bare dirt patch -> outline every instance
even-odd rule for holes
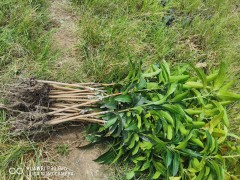
[[[60,53],[56,63],[56,67],[61,68],[64,66],[68,66],[69,68],[81,65],[79,61],[77,59],[76,49],[75,47],[78,42],[77,29],[77,23],[79,19],[79,17],[72,11],[70,2],[66,0],[52,0],[50,3],[50,16],[54,22],[56,22],[58,25],[54,32],[53,37],[53,46],[54,50],[56,50]]]
[[[67,177],[66,179],[77,180],[100,180],[108,179],[107,175],[108,175],[106,166],[99,164],[93,161],[95,159],[102,153],[105,151],[103,146],[99,145],[95,145],[94,147],[87,149],[79,149],[79,145],[80,146],[87,143],[83,136],[83,133],[85,128],[82,124],[82,126],[68,126],[62,130],[58,131],[49,138],[49,142],[48,144],[51,149],[56,150],[59,145],[66,145],[69,147],[69,151],[68,155],[64,156],[58,155],[55,158],[55,164],[59,166],[63,166],[67,168],[74,173],[74,176]]]
[[[66,167],[74,172],[74,176],[69,177],[68,179],[79,180],[103,180],[107,178],[104,166],[97,163],[93,161],[95,159],[102,153],[103,149],[98,146],[87,150],[83,150],[78,148],[79,145],[86,142],[83,137],[84,126],[74,127],[69,126],[59,131],[58,131],[50,137],[48,146],[50,150],[56,150],[56,147],[60,144],[67,144],[69,148],[69,154],[66,156],[60,156],[55,157],[55,164],[57,165]],[[66,0],[52,0],[50,3],[50,12],[51,17],[58,25],[53,36],[53,41],[54,49],[60,53],[58,60],[56,62],[56,67],[60,69],[64,67],[67,67],[69,71],[73,70],[81,66],[81,62],[77,59],[76,46],[78,42],[77,33],[77,24],[79,17],[72,11],[70,2]]]

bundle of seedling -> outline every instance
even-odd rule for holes
[[[67,122],[80,121],[94,123],[103,124],[106,122],[98,116],[108,112],[102,112],[97,104],[105,98],[118,95],[118,93],[116,94],[107,95],[104,88],[108,86],[112,86],[112,84],[88,83],[84,83],[72,84],[32,79],[23,79],[12,85],[8,88],[9,90],[5,94],[5,105],[0,105],[0,109],[4,109],[8,111],[9,121],[11,123],[13,132],[17,133],[26,132],[33,134],[39,133],[39,129],[41,130],[50,126]]]
[[[220,69],[212,74],[206,75],[203,70],[192,65],[186,65],[170,68],[168,63],[164,61],[160,64],[154,65],[143,71],[140,64],[131,63],[131,68],[127,77],[121,82],[117,84],[84,83],[70,84],[47,81],[33,80],[20,82],[17,90],[11,89],[8,98],[8,105],[3,106],[9,113],[15,123],[15,129],[28,130],[69,122],[78,121],[98,124],[92,126],[91,138],[93,144],[105,140],[110,142],[110,149],[95,161],[102,163],[129,162],[132,166],[132,170],[128,173],[126,178],[131,179],[144,174],[150,179],[226,179],[231,177],[226,172],[225,166],[226,148],[225,141],[228,135],[229,122],[226,110],[226,106],[240,99],[240,95],[229,91],[234,84],[234,80],[225,84],[226,72],[225,63],[221,64]],[[236,149],[240,146],[236,144],[232,149]]]

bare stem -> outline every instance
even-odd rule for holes
[[[94,90],[95,89],[87,86],[76,84],[63,83],[59,82],[51,81],[42,80],[38,80],[38,82],[43,83],[52,84],[66,86],[72,87],[76,87],[84,89]]]
[[[95,96],[87,96],[89,95],[85,96],[73,95],[50,95],[49,98],[89,98],[87,99],[92,98]]]
[[[105,114],[109,112],[110,111],[102,111],[104,112],[100,112],[88,114],[75,116],[76,115],[68,117],[66,116],[60,118],[54,119],[51,120],[46,123],[53,124],[58,124],[63,122],[74,121],[74,120],[88,117],[95,117],[97,115]]]
[[[49,115],[53,115],[53,114],[61,112],[67,110],[74,108],[83,107],[90,104],[93,104],[99,101],[100,100],[92,100],[94,101],[89,101],[84,103],[78,104],[64,108],[60,109],[59,110],[47,113]]]

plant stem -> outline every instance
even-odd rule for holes
[[[93,90],[96,88],[92,88],[87,86],[76,84],[63,83],[54,81],[39,80],[38,81],[38,82],[43,83],[56,85],[60,85],[72,87],[78,87],[84,89]]]
[[[108,113],[110,111],[102,111],[104,112],[90,113],[92,114],[79,115],[79,113],[77,114],[73,114],[70,116],[71,115],[62,117],[61,118],[53,119],[47,122],[47,124],[58,124],[64,122],[72,121],[78,119],[89,117],[93,117],[97,115],[100,115]],[[76,116],[77,115],[79,116]]]
[[[47,115],[55,115],[53,114],[57,113],[70,109],[75,108],[82,107],[86,105],[93,104],[99,101],[100,100],[92,100],[94,101],[89,101],[84,103],[78,104],[64,108],[60,109],[59,110],[47,113]]]

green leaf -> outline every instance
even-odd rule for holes
[[[224,92],[220,91],[215,95],[218,95],[216,96],[222,100],[227,101],[235,101],[240,100],[240,94],[238,94],[230,92]]]
[[[112,163],[112,162],[116,156],[116,155],[112,149],[110,148],[107,152],[103,154],[93,161],[103,164],[104,162],[104,164],[108,164]]]
[[[213,129],[220,123],[223,118],[224,113],[223,112],[219,112],[221,113],[217,115],[212,118],[210,122],[205,125],[205,127],[208,127],[210,133],[212,133]]]
[[[175,126],[174,121],[171,115],[166,111],[161,110],[158,112],[160,116],[161,117],[165,118],[168,122],[169,123],[174,127]]]
[[[141,119],[141,117],[137,114],[136,115],[138,123],[137,126],[140,130],[142,124]]]
[[[203,86],[203,88],[206,88],[207,84],[206,76],[204,72],[199,68],[197,68],[193,65],[191,63],[191,66],[195,71],[197,74],[199,78],[202,82]]]
[[[167,138],[168,140],[172,140],[173,136],[173,127],[171,125],[167,125]]]
[[[157,69],[156,71],[149,73],[144,73],[141,75],[145,78],[151,78],[158,75],[161,71],[161,69]]]
[[[158,179],[160,177],[161,173],[162,172],[156,171],[152,178],[153,179]]]
[[[234,84],[236,81],[234,80],[227,83],[227,84],[222,86],[219,90],[219,91],[223,92],[227,92]]]
[[[120,149],[117,155],[113,161],[111,162],[113,163],[117,162],[120,157],[124,154],[123,148],[120,148]]]
[[[190,149],[183,149],[179,152],[181,153],[185,156],[190,157],[200,157],[203,155],[201,153],[194,151]]]
[[[145,161],[146,160],[146,156],[138,156],[136,157],[135,157],[131,160],[135,163],[137,163],[139,161]]]
[[[117,122],[118,117],[114,117],[110,119],[109,119],[105,125],[103,126],[106,128],[110,127],[111,126],[115,123]]]
[[[166,162],[167,169],[171,164],[172,162],[172,155],[171,151],[167,149]]]
[[[174,84],[171,84],[167,92],[166,97],[170,96],[176,89],[178,85],[177,83],[172,83]]]
[[[180,161],[180,157],[178,153],[174,153],[173,166],[172,175],[175,176],[176,176],[177,172],[178,173]]]
[[[169,77],[169,81],[172,83],[180,81],[184,81],[188,79],[189,77],[189,75],[179,75],[175,76],[171,76]]]
[[[140,142],[140,148],[144,151],[152,148],[153,146],[153,144],[151,142],[145,141],[144,142]]]
[[[187,89],[196,88],[203,88],[204,87],[202,83],[198,82],[195,82],[190,81],[186,82],[183,86],[183,88]]]
[[[169,65],[164,59],[161,65],[161,67],[163,71],[161,72],[163,72],[163,76],[164,80],[165,83],[169,81],[170,75],[170,70]]]
[[[223,104],[218,103],[220,102],[214,101],[213,101],[216,106],[218,107],[219,111],[223,113],[223,121],[226,126],[229,127],[229,121],[226,110],[222,105]]]
[[[158,161],[153,161],[155,160],[152,161],[154,166],[156,170],[160,172],[161,174],[165,174],[166,168],[163,164]]]
[[[120,95],[114,98],[115,100],[116,101],[121,102],[125,102],[130,103],[132,101],[131,96],[126,94],[127,95]]]
[[[132,152],[132,155],[134,155],[138,153],[139,149],[140,146],[138,142],[137,142]]]
[[[169,180],[181,180],[181,177],[169,177]]]
[[[134,171],[130,171],[132,172],[128,172],[126,175],[126,178],[130,180],[131,179],[135,176],[135,172]]]
[[[124,129],[127,131],[133,131],[138,129],[137,124],[135,123],[133,124],[132,124]]]
[[[175,105],[165,104],[161,106],[165,107],[164,108],[172,113],[180,115],[184,117],[185,115],[185,113],[182,108],[178,105]]]
[[[158,83],[153,82],[150,82],[146,83],[146,88],[149,89],[159,89],[160,87]]]
[[[214,88],[212,89],[216,90],[220,89],[220,88],[223,84],[226,77],[227,66],[225,62],[221,62],[220,69],[218,73],[217,77],[214,82]]]
[[[132,149],[133,148],[135,144],[135,140],[133,136],[128,147],[128,149]]]
[[[196,96],[199,103],[200,105],[201,103],[204,107],[205,105],[202,95],[203,96],[197,89],[192,89],[192,90]]]
[[[143,76],[141,76],[139,82],[139,84],[137,84],[137,89],[140,90],[146,88],[146,81]]]
[[[219,73],[215,73],[208,75],[206,78],[207,82],[210,82],[216,79],[218,74]]]
[[[140,170],[141,171],[143,171],[149,168],[150,166],[150,162],[148,161],[146,161],[142,166]]]
[[[99,108],[107,108],[111,110],[117,109],[117,102],[110,98],[109,101],[108,101]]]
[[[184,92],[175,96],[172,100],[171,98],[171,102],[180,102],[189,95],[189,91],[185,91],[187,92]]]

